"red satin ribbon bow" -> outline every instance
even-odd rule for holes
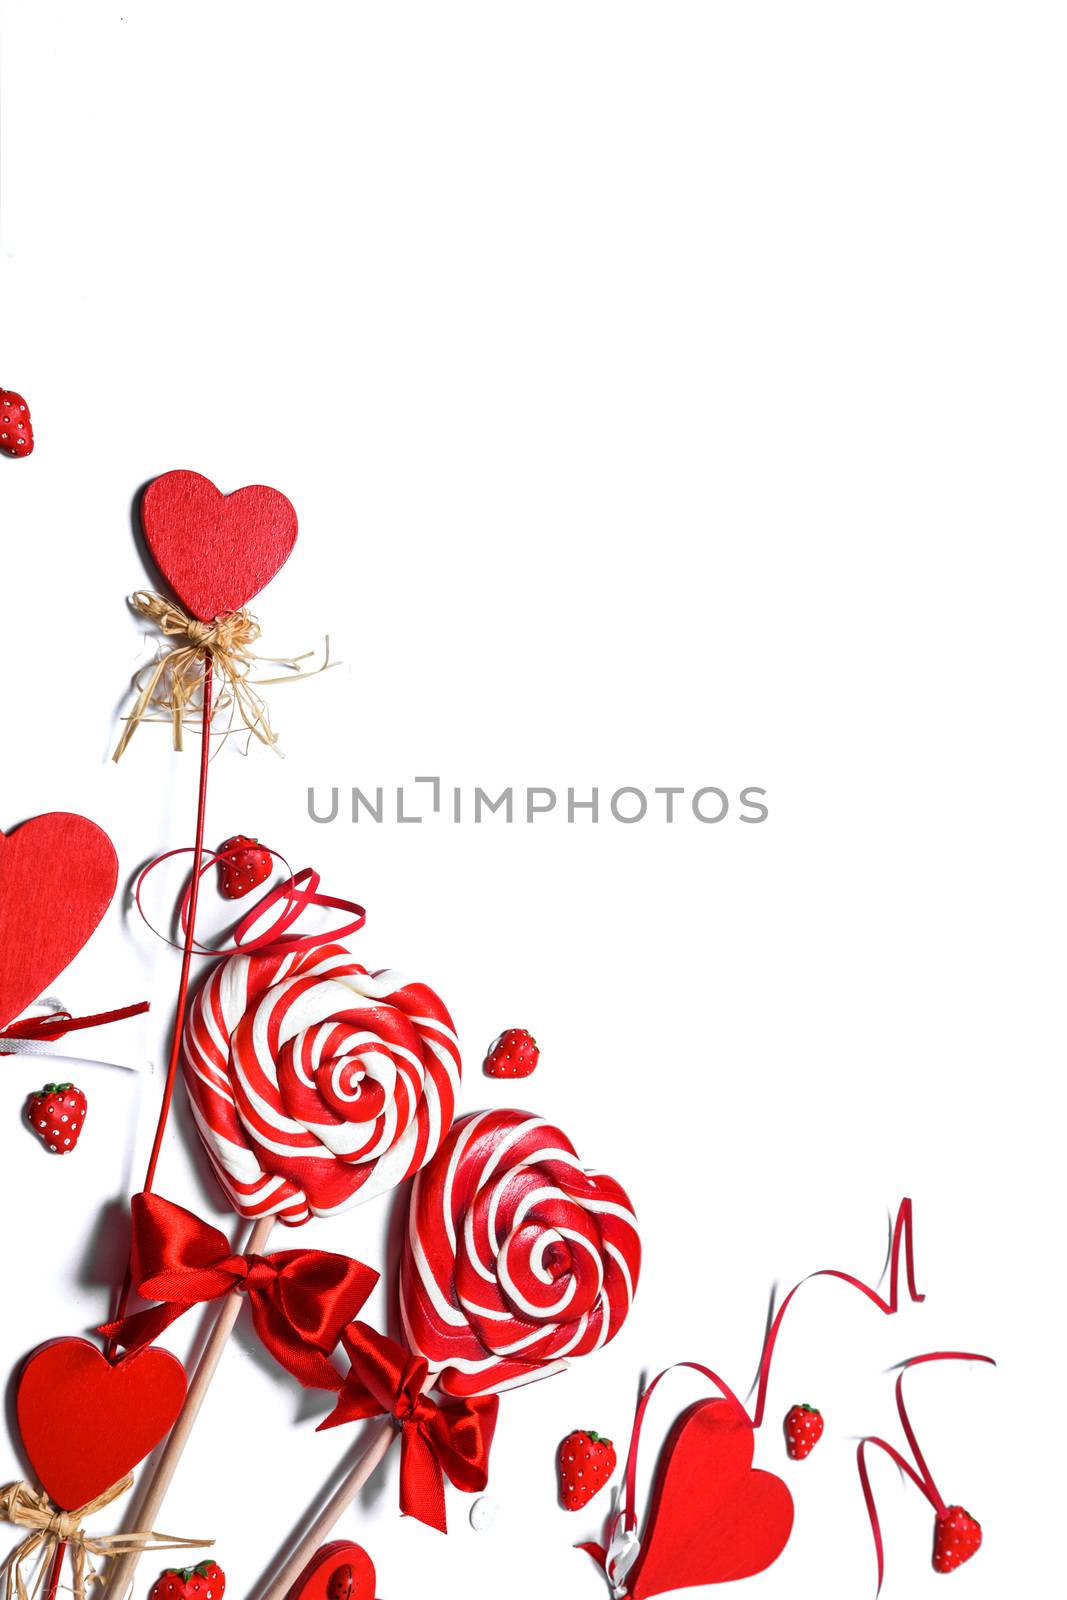
[[[345,1256],[312,1249],[287,1250],[268,1255],[234,1254],[226,1237],[185,1209],[149,1192],[134,1195],[131,1269],[134,1286],[144,1298],[165,1302],[102,1327],[99,1331],[131,1351],[153,1342],[169,1325],[195,1305],[218,1299],[236,1288],[248,1295],[255,1331],[273,1357],[305,1387],[341,1390],[343,1380],[328,1358],[338,1344],[343,1328],[359,1312],[377,1281],[379,1273]]]
[[[412,1356],[399,1344],[356,1321],[344,1333],[342,1341],[352,1363],[334,1411],[319,1427],[323,1429],[384,1414],[391,1415],[400,1426],[402,1438],[400,1493],[401,1512],[447,1533],[444,1476],[466,1493],[486,1489],[490,1454],[500,1400],[496,1395],[437,1402],[424,1393],[428,1374],[427,1361]]]

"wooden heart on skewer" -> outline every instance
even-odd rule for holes
[[[64,1511],[80,1508],[119,1481],[154,1449],[174,1425],[186,1393],[185,1371],[177,1358],[163,1348],[151,1347],[111,1364],[90,1341],[74,1337],[55,1339],[30,1355],[19,1377],[16,1404],[19,1428],[29,1460],[49,1498]]]
[[[167,584],[192,615],[205,623],[241,608],[270,582],[291,554],[297,538],[297,517],[291,502],[277,490],[263,485],[247,486],[225,495],[207,478],[193,471],[175,470],[154,479],[144,491],[141,506],[142,523],[149,550]]]

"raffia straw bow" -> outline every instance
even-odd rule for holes
[[[64,1543],[71,1549],[74,1600],[84,1600],[86,1584],[98,1578],[91,1556],[109,1557],[131,1549],[139,1551],[200,1548],[213,1544],[214,1540],[191,1539],[144,1531],[99,1535],[85,1534],[82,1521],[112,1503],[133,1485],[133,1474],[129,1474],[101,1494],[73,1512],[60,1511],[45,1494],[20,1481],[0,1487],[0,1518],[28,1531],[26,1538],[9,1553],[0,1567],[4,1582],[4,1600],[30,1600],[38,1594],[58,1546]],[[28,1585],[23,1571],[37,1558],[37,1575]]]
[[[215,699],[211,718],[225,719],[224,738],[241,723],[249,734],[277,752],[277,735],[270,724],[269,711],[256,686],[291,681],[290,675],[254,680],[249,676],[255,664],[266,659],[288,668],[295,677],[309,677],[330,667],[328,635],[322,664],[311,671],[303,671],[298,663],[309,659],[311,651],[295,658],[257,656],[250,648],[260,637],[260,623],[244,608],[205,622],[192,617],[177,604],[156,593],[138,590],[129,598],[133,611],[156,626],[163,636],[156,661],[136,674],[132,682],[138,696],[112,758],[118,762],[141,721],[168,721],[172,726],[175,751],[183,749],[183,727],[198,721],[202,703],[205,658],[209,658],[224,682]],[[167,640],[185,641],[168,645]]]

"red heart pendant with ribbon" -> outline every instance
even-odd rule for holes
[[[156,478],[145,488],[141,505],[142,524],[149,550],[163,578],[192,616],[206,622],[241,608],[267,585],[289,558],[297,537],[297,517],[291,502],[277,490],[261,485],[246,486],[226,496],[204,475],[179,469]]]
[[[368,1554],[359,1546],[344,1540],[337,1540],[320,1547],[288,1592],[287,1600],[375,1600],[376,1586],[375,1568]]]
[[[79,815],[57,812],[33,818],[6,835],[0,832],[0,1029],[35,1002],[87,942],[109,906],[117,883],[118,861],[109,837],[95,824]]]
[[[747,1417],[728,1400],[714,1399],[695,1404],[678,1419],[665,1445],[639,1557],[629,1576],[627,1593],[635,1600],[643,1600],[678,1589],[702,1586],[749,1577],[769,1567],[783,1551],[793,1527],[793,1500],[785,1483],[772,1474],[752,1468],[755,1433]]]
[[[45,1492],[63,1511],[80,1508],[120,1480],[165,1438],[181,1410],[186,1390],[185,1371],[177,1358],[162,1348],[149,1347],[112,1365],[90,1341],[63,1337],[41,1347],[27,1359],[18,1381],[16,1404],[19,1428],[26,1452]]]

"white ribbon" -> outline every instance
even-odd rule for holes
[[[31,1040],[12,1037],[0,1038],[0,1046],[5,1054],[38,1055],[62,1055],[61,1040],[49,1041]],[[21,1016],[25,1017],[43,1013],[50,1016],[68,1010],[56,996],[44,996],[27,1009]]]
[[[614,1533],[607,1552],[605,1567],[609,1582],[611,1584],[614,1600],[623,1600],[627,1594],[626,1579],[636,1560],[640,1550],[640,1544],[636,1531],[623,1529]]]

